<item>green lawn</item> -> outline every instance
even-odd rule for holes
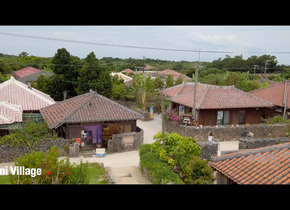
[[[90,177],[89,184],[108,184],[108,181],[104,180],[105,173],[105,169],[101,167],[100,167],[98,163],[90,163],[89,165],[89,169]],[[9,177],[8,175],[0,175],[0,184],[10,184]]]
[[[108,181],[104,180],[105,173],[105,169],[99,166],[99,163],[90,163],[89,165],[90,173],[90,177],[89,184],[108,184]]]
[[[10,184],[9,177],[8,175],[0,175],[0,184]]]

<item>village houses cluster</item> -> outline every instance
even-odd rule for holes
[[[122,134],[141,132],[135,121],[144,118],[141,114],[91,90],[87,93],[59,102],[54,101],[50,96],[30,86],[31,82],[35,82],[38,76],[43,75],[50,77],[51,73],[31,67],[27,67],[13,72],[10,79],[0,84],[0,136],[8,135],[11,125],[18,126],[30,119],[45,120],[51,130],[60,137],[67,138],[78,138],[94,144],[101,143],[103,129],[111,124],[117,123],[121,126]],[[219,86],[197,83],[195,108],[197,125],[210,126],[260,124],[265,119],[278,115],[290,117],[290,97],[288,81],[275,83],[266,87],[249,92],[245,92],[232,86]],[[252,151],[243,151],[218,157],[214,157],[210,163],[213,169],[219,172],[220,183],[235,184],[249,184],[253,183],[272,184],[290,183],[290,174],[286,168],[290,159],[290,144],[286,143],[268,148],[259,148]],[[143,71],[134,71],[130,69],[126,69],[119,73],[111,73],[112,76],[116,74],[128,84],[133,80],[128,74],[132,75],[142,73],[152,77],[160,76],[164,82],[168,75],[173,75],[174,81],[180,76],[184,79],[182,84],[166,88],[161,92],[171,101],[171,110],[175,109],[181,115],[192,113],[194,100],[193,95],[195,86],[194,82],[187,82],[192,78],[170,69],[156,71],[151,65],[146,65]]]

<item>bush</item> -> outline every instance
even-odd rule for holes
[[[78,165],[69,163],[69,158],[58,160],[58,158],[60,155],[60,148],[56,149],[55,145],[46,155],[43,151],[37,152],[33,151],[29,154],[26,153],[25,155],[18,158],[15,163],[15,166],[23,166],[26,168],[41,168],[42,173],[33,177],[29,175],[14,175],[10,174],[10,182],[13,184],[88,184],[89,180],[88,163],[82,163],[82,162]]]
[[[183,182],[187,184],[211,184],[214,178],[212,169],[208,164],[207,160],[202,160],[200,156],[201,151],[201,147],[194,142],[196,142],[193,138],[181,136],[175,133],[168,134],[170,133],[165,132],[165,149],[163,149],[162,144],[162,133],[160,132],[154,136],[155,141],[151,147],[151,152],[156,153],[160,160],[167,163],[168,167],[175,171],[181,177]]]
[[[147,175],[150,180],[153,184],[164,184],[171,183],[180,184],[184,184],[177,174],[173,172],[169,166],[165,162],[160,159],[159,160],[159,155],[155,152],[151,152],[151,145],[147,144],[145,144],[140,147],[139,153],[140,159],[140,170],[142,171],[146,170]]]
[[[37,144],[40,139],[51,139],[52,136],[48,127],[46,123],[37,123],[29,122],[25,124],[23,124],[23,129],[15,129],[10,130],[10,134],[0,138],[0,144],[4,144],[6,147],[17,146],[22,146],[20,145],[28,146],[32,150],[33,146]]]

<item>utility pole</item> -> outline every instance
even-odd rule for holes
[[[196,95],[197,87],[198,77],[198,73],[200,65],[200,49],[199,51],[198,60],[198,64],[196,69],[195,72],[195,81],[194,92],[193,103],[192,116],[193,120],[196,120],[196,109],[195,111],[196,103]]]
[[[269,61],[272,61],[270,60],[266,60],[265,67],[265,74],[266,76],[267,65]]]
[[[161,102],[161,108],[162,122],[162,136],[163,150],[165,149],[165,136],[164,131],[165,133],[164,117],[164,108],[163,97],[162,90],[160,90]]]
[[[257,66],[258,68],[258,65],[254,65],[254,81],[255,79],[255,75],[256,77],[255,72]]]
[[[286,95],[284,99],[284,110],[283,115],[284,119],[287,119],[286,111],[287,107],[288,93],[288,80],[285,81],[286,91]]]

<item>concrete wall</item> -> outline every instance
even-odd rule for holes
[[[233,126],[235,127],[227,126],[220,126],[216,127],[204,126],[202,128],[198,127],[187,126],[181,125],[176,125],[169,121],[165,121],[165,131],[170,133],[174,132],[180,134],[180,135],[194,138],[197,142],[208,141],[208,137],[211,132],[214,138],[220,141],[226,141],[239,140],[244,129],[246,127],[248,131],[254,133],[254,138],[275,137],[279,137],[281,133],[283,135],[290,129],[290,125],[284,124],[261,124],[245,125]]]
[[[131,132],[119,134],[113,134],[111,139],[108,142],[107,149],[107,153],[110,154],[110,153],[123,152],[135,150],[138,150],[139,148],[143,143],[144,139],[143,135],[143,131],[141,128],[137,127],[137,132]]]

